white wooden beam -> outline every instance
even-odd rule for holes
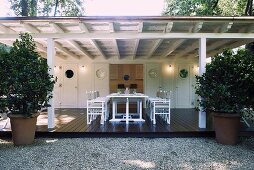
[[[160,40],[156,40],[152,48],[150,49],[148,55],[147,53],[147,58],[151,58],[153,55],[153,54],[159,46],[160,46],[164,39],[158,39]]]
[[[84,48],[80,46],[77,42],[73,40],[69,40],[68,42],[74,47],[80,51],[88,57],[92,59],[94,59],[94,57],[89,54]],[[58,32],[61,33],[65,33],[65,31],[57,24],[52,22],[52,23],[49,24],[53,26],[52,27]]]
[[[57,33],[65,33],[65,31],[57,24],[53,22],[50,22],[50,25],[55,29]]]
[[[33,33],[40,33],[40,30],[28,23],[21,22],[21,23],[28,32]]]
[[[107,57],[106,56],[97,43],[96,40],[93,40],[91,39],[89,40],[91,44],[95,47],[101,56],[105,59],[107,59]]]
[[[81,33],[31,33],[34,39],[45,39],[49,38],[60,39],[64,39],[68,40],[73,39],[90,39],[94,40],[99,39],[178,39],[176,38],[183,39],[195,39],[204,38],[217,39],[219,38],[223,39],[227,38],[242,39],[253,39],[254,37],[254,33],[171,33],[120,33],[117,32],[113,33],[85,33],[87,34]],[[19,38],[19,34],[15,34],[0,34],[0,39],[14,39]]]
[[[173,24],[175,23],[171,22],[168,22],[165,28],[164,32],[166,33],[171,32],[172,28],[173,28]]]
[[[62,47],[60,43],[55,42],[55,47],[64,53],[71,57],[73,57],[77,59],[80,59],[80,57],[76,55],[76,54],[68,50],[63,47]]]
[[[230,30],[233,24],[233,22],[228,22],[226,23],[221,26],[216,28],[214,31],[215,33],[219,32],[217,33],[224,33]]]
[[[94,57],[92,56],[82,47],[75,41],[74,40],[70,40],[71,45],[75,47],[77,49],[83,53],[91,59],[94,59]]]
[[[207,52],[208,52],[212,50],[217,48],[218,47],[222,46],[228,42],[228,40],[219,40],[215,42],[208,46],[207,47]]]
[[[206,60],[206,38],[203,38],[199,39],[199,73],[200,77],[204,72],[205,74]],[[206,112],[203,111],[203,108],[200,108],[199,115],[199,128],[206,128]],[[202,100],[200,96],[199,99],[201,99]]]
[[[226,46],[226,48],[234,48],[244,45],[248,43],[250,43],[254,41],[252,38],[252,40],[250,39],[246,40],[243,40],[232,43]],[[222,52],[223,52],[224,49],[219,49],[221,50],[215,49],[217,50],[213,50],[208,53],[207,56],[213,56]]]
[[[140,40],[141,39],[136,39],[135,42],[133,54],[132,59],[134,60],[136,57],[137,52]]]
[[[0,32],[4,33],[4,34],[17,33],[15,31],[6,26],[2,24],[0,24]]]
[[[139,46],[140,38],[136,38],[135,45],[134,44],[134,49],[132,59],[135,60],[137,52]],[[138,25],[138,31],[136,32],[141,33],[143,32],[143,27],[144,23],[142,22],[141,21]]]
[[[163,58],[165,58],[169,55],[174,51],[175,51],[175,49],[179,47],[185,40],[186,39],[179,39],[181,40],[176,40],[165,52],[160,56]]]
[[[49,70],[49,74],[54,76],[55,57],[55,56],[54,40],[51,38],[50,38],[47,41],[47,63],[50,69]],[[49,98],[49,103],[51,107],[49,107],[47,108],[48,112],[48,129],[50,130],[54,129],[55,125],[55,112],[54,95],[54,89],[53,91],[53,96],[50,100]]]
[[[177,54],[177,57],[181,58],[179,57],[184,57],[185,55],[198,48],[199,44],[199,42],[195,42],[193,43],[184,50]]]
[[[192,32],[195,33],[199,32],[202,28],[203,26],[203,22],[199,22],[197,23],[196,23],[192,29]]]
[[[91,39],[89,38],[90,43],[95,47],[93,48],[97,48],[96,49],[99,53],[104,59],[107,59],[106,55],[104,53],[98,45],[96,41],[97,40]],[[81,22],[80,21],[79,26],[81,30],[82,31],[87,33],[85,34],[82,33],[82,37],[84,35],[91,34],[88,29],[86,25],[84,24],[86,23]],[[109,39],[111,39],[110,37]]]
[[[122,59],[121,58],[118,46],[117,41],[116,39],[111,40],[113,41],[113,44],[115,51],[116,54],[118,59]],[[109,24],[109,31],[110,33],[114,33],[115,31],[114,24],[115,23],[111,22]]]
[[[90,33],[89,32],[89,31],[86,25],[84,24],[86,23],[81,22],[80,21],[79,26],[82,32]]]
[[[142,22],[141,21],[138,25],[138,33],[142,33],[143,31],[143,27],[144,23]]]

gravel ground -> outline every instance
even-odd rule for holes
[[[219,144],[212,138],[71,138],[60,139],[50,138],[40,138],[35,140],[34,144],[28,146],[16,147],[9,141],[0,139],[0,170],[15,169],[15,170],[24,169],[59,169],[63,170],[68,169],[109,169],[113,170],[124,169],[189,169],[247,169],[254,170],[254,138],[242,138],[240,143],[235,146],[227,146]]]

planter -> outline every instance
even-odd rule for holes
[[[37,119],[40,113],[36,113],[31,117],[28,118],[18,114],[9,114],[8,117],[10,118],[12,133],[12,137],[14,145],[18,146],[21,145],[25,145],[32,144],[34,140],[36,127]]]
[[[239,140],[240,122],[240,116],[241,115],[237,114],[217,113],[213,112],[214,118],[214,126],[216,137],[217,142],[223,144],[229,145],[233,145],[237,144]]]

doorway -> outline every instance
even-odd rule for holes
[[[57,68],[57,70],[55,70],[55,74],[57,77],[57,82],[55,86],[55,107],[60,108],[77,108],[78,98],[77,93],[78,95],[78,87],[77,82],[78,79],[77,64],[64,64],[64,65]]]
[[[176,108],[191,108],[191,88],[191,80],[190,65],[180,64],[177,69],[176,74]]]

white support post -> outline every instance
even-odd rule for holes
[[[54,76],[54,71],[55,59],[55,55],[54,40],[52,38],[48,38],[47,41],[47,63],[49,67],[50,68],[49,73],[50,74]],[[49,130],[54,129],[55,125],[55,120],[54,122],[55,117],[55,113],[54,96],[54,89],[53,91],[53,98],[50,99],[49,102],[50,107],[48,107],[48,128]]]
[[[203,75],[201,74],[205,73],[206,59],[206,38],[200,38],[199,41],[199,75]],[[206,112],[202,111],[202,108],[200,108],[199,115],[199,128],[206,128]]]

